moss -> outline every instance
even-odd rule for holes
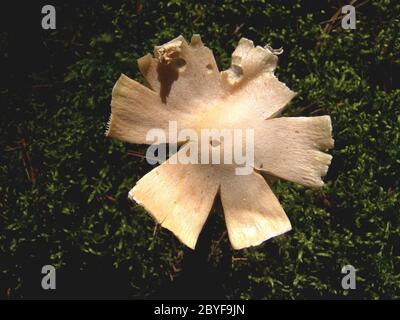
[[[193,296],[198,289],[203,297],[258,299],[295,298],[400,298],[399,258],[400,102],[399,78],[400,62],[399,18],[400,6],[396,1],[371,1],[357,8],[357,30],[343,30],[338,20],[325,29],[327,22],[338,9],[336,0],[324,4],[301,1],[278,2],[229,1],[208,3],[204,1],[114,1],[108,5],[95,0],[91,4],[56,5],[58,19],[56,31],[30,32],[28,22],[19,30],[27,42],[1,36],[2,43],[10,46],[15,66],[11,74],[11,87],[0,90],[9,99],[0,121],[1,130],[0,149],[0,295],[7,297],[42,297],[51,295],[38,289],[41,265],[52,263],[60,269],[57,294],[61,296],[99,296],[138,297]],[[202,34],[203,42],[213,50],[221,69],[230,66],[230,53],[243,35],[255,42],[284,48],[277,71],[279,78],[298,93],[285,114],[307,116],[329,114],[332,118],[335,142],[332,164],[323,189],[310,190],[288,182],[278,182],[273,187],[292,221],[293,231],[255,248],[233,252],[228,243],[222,218],[216,215],[208,222],[198,253],[193,253],[184,247],[166,230],[154,229],[154,222],[144,211],[127,200],[127,191],[150,168],[143,159],[130,156],[128,150],[144,152],[146,146],[134,146],[104,138],[112,86],[122,71],[134,79],[140,79],[136,59],[152,51],[154,46],[181,34],[188,39],[194,33]],[[340,287],[341,267],[350,263],[357,268],[357,290],[347,292]],[[25,55],[34,50],[27,60]]]

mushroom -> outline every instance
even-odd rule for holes
[[[237,175],[238,163],[206,164],[180,163],[178,157],[194,150],[190,148],[196,141],[182,139],[178,142],[181,146],[174,155],[140,179],[129,193],[129,198],[141,205],[164,227],[170,230],[187,246],[194,249],[199,235],[212,208],[216,195],[220,195],[230,242],[235,250],[258,245],[266,240],[291,230],[291,223],[270,187],[268,177],[284,179],[309,187],[321,187],[324,183],[321,179],[327,172],[332,156],[323,152],[333,147],[331,120],[329,116],[305,117],[280,117],[282,110],[296,94],[274,76],[278,56],[283,50],[275,50],[270,47],[254,46],[252,41],[242,37],[233,53],[231,67],[219,73],[212,51],[203,44],[199,35],[193,35],[190,44],[181,36],[163,45],[155,47],[154,58],[150,53],[138,60],[139,69],[145,78],[147,87],[122,74],[112,90],[111,113],[106,136],[137,144],[147,144],[146,133],[155,127],[168,132],[169,121],[176,120],[178,131],[187,128],[198,131],[205,128],[252,129],[254,133],[254,162],[249,175]],[[223,140],[216,144],[224,149]]]

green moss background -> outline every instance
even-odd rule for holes
[[[57,30],[40,30],[41,4],[32,4],[23,13],[20,25],[1,37],[4,66],[11,64],[8,86],[0,89],[4,99],[0,119],[0,298],[100,297],[113,298],[230,298],[259,299],[364,298],[400,298],[400,231],[399,227],[400,173],[400,45],[399,30],[400,4],[396,1],[356,1],[357,23],[355,30],[344,30],[334,16],[345,2],[339,1],[175,1],[94,1],[70,4],[54,2],[57,12]],[[131,156],[129,151],[144,152],[146,147],[105,139],[104,132],[109,114],[111,89],[121,72],[142,82],[135,60],[153,50],[153,46],[163,43],[181,34],[188,39],[195,33],[201,34],[204,43],[213,50],[220,69],[228,68],[231,54],[240,38],[245,36],[258,44],[284,48],[276,73],[280,79],[298,94],[284,114],[292,116],[331,115],[335,147],[331,152],[333,160],[323,189],[310,189],[280,180],[273,188],[292,222],[293,230],[258,247],[233,252],[226,235],[223,217],[217,214],[211,216],[201,236],[197,251],[188,250],[167,230],[156,228],[152,219],[144,210],[127,200],[127,193],[139,178],[151,169],[144,159]],[[40,289],[41,267],[46,264],[57,265],[57,288],[53,293]],[[357,270],[357,289],[346,291],[341,288],[341,267],[351,263]]]

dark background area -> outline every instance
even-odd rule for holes
[[[399,5],[396,1],[355,1],[357,24],[355,30],[342,30],[340,8],[348,2],[336,1],[211,1],[98,1],[66,2],[14,1],[3,9],[1,41],[2,70],[7,75],[1,87],[0,144],[0,298],[196,298],[287,299],[400,298],[399,256],[400,100],[399,77],[400,72]],[[151,169],[145,160],[131,153],[145,153],[145,147],[105,139],[104,133],[110,110],[111,89],[121,72],[142,82],[135,60],[153,50],[154,45],[162,44],[181,34],[188,40],[194,32],[201,34],[204,43],[212,49],[221,71],[229,66],[231,54],[240,38],[245,36],[258,44],[284,48],[276,73],[280,79],[298,94],[284,114],[291,116],[311,116],[329,114],[332,118],[335,147],[331,152],[333,160],[323,189],[309,189],[284,181],[278,181],[273,188],[292,222],[293,230],[258,247],[239,251],[232,250],[226,235],[223,217],[218,209],[211,215],[200,237],[196,252],[186,248],[168,231],[156,227],[151,217],[140,207],[128,201],[127,193],[139,178]],[[44,291],[41,287],[41,267],[47,263],[57,267],[57,290]],[[357,268],[357,289],[349,291],[341,289],[341,267],[347,263]],[[57,30],[41,30],[41,8],[45,3],[56,6]]]

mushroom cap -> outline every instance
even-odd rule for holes
[[[112,111],[106,135],[132,143],[149,143],[146,136],[150,129],[158,128],[168,132],[170,121],[176,121],[178,131],[189,128],[198,133],[205,129],[230,130],[242,130],[251,129],[254,134],[254,157],[250,174],[238,175],[236,169],[242,165],[237,162],[217,164],[203,164],[183,163],[179,160],[189,153],[200,158],[205,155],[195,146],[204,141],[182,137],[174,141],[166,137],[166,143],[179,143],[181,147],[178,152],[143,177],[129,193],[129,198],[141,205],[164,227],[170,230],[184,243],[191,248],[195,248],[198,237],[213,205],[216,195],[220,194],[230,241],[234,249],[239,249],[257,245],[268,239],[291,230],[291,224],[265,177],[270,181],[277,177],[311,187],[319,187],[323,185],[321,177],[326,174],[332,157],[323,152],[333,147],[331,120],[329,116],[311,117],[280,117],[284,108],[296,94],[274,76],[279,52],[267,47],[254,46],[252,41],[242,38],[232,55],[232,63],[229,69],[219,72],[212,51],[202,43],[200,36],[194,34],[189,45],[182,35],[163,45],[155,47],[154,56],[148,54],[138,60],[139,69],[145,78],[147,87],[122,74],[112,90]],[[232,154],[231,145],[217,137],[217,144],[221,153]],[[246,143],[241,143],[241,149],[245,152]]]

